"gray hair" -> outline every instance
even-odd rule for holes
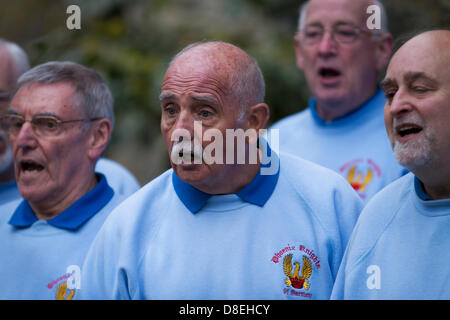
[[[385,7],[380,0],[372,0],[373,4],[379,7],[380,9],[380,33],[383,34],[389,33],[388,22],[388,18],[387,13]],[[298,22],[298,31],[302,30],[305,25],[306,21],[307,9],[309,2],[310,1],[306,1],[306,2],[302,4],[300,8],[300,12]],[[374,34],[376,34],[375,31]]]
[[[84,110],[88,118],[106,118],[110,120],[112,125],[114,124],[114,115],[113,106],[114,100],[110,90],[104,82],[101,76],[95,71],[73,62],[63,62],[53,61],[36,66],[22,75],[18,80],[17,91],[21,86],[30,85],[35,83],[50,84],[65,82],[73,86],[75,93],[74,102],[77,108]]]
[[[240,118],[244,115],[247,107],[260,103],[263,103],[265,98],[265,83],[263,74],[256,60],[243,50],[235,46],[237,48],[243,51],[247,55],[248,59],[244,61],[240,61],[241,63],[233,69],[233,71],[230,76],[228,88],[229,92],[231,92],[238,101],[241,108],[241,113],[239,117]],[[205,41],[203,42],[196,42],[187,46],[174,56],[170,62],[169,67],[175,60],[186,52],[198,46],[207,45],[214,45],[219,44],[232,45],[228,43],[220,41]]]
[[[13,60],[14,64],[13,68],[15,77],[14,78],[16,79],[25,72],[30,69],[29,59],[26,53],[18,44],[8,41],[4,39],[0,38],[0,46],[4,48],[9,53],[12,60]]]

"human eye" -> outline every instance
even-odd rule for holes
[[[388,89],[386,89],[384,90],[385,96],[389,103],[390,102],[391,102],[394,97],[395,94],[397,90],[398,89],[392,88]]]
[[[414,86],[413,85],[412,90],[415,92],[419,94],[423,94],[429,91],[430,90],[426,87],[422,86]]]
[[[304,34],[305,38],[309,40],[313,40],[317,39],[321,37],[323,32],[322,28],[318,27],[307,27],[304,32]]]
[[[24,120],[21,116],[19,116],[11,115],[7,117],[7,121],[10,128],[11,127],[13,129],[19,129],[23,126]]]
[[[208,118],[212,116],[213,114],[212,112],[206,109],[203,109],[199,111],[199,115],[203,118]]]
[[[353,26],[344,25],[340,25],[335,28],[335,34],[339,39],[348,40],[353,40],[357,35],[355,28],[351,27]]]
[[[164,105],[163,110],[166,115],[170,117],[171,117],[175,116],[177,111],[174,104],[170,103],[171,104]]]
[[[35,117],[32,121],[35,126],[40,130],[47,132],[53,132],[57,130],[58,128],[58,119],[51,117]]]

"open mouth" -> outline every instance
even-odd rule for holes
[[[411,135],[416,134],[422,131],[423,130],[422,127],[415,125],[403,125],[399,127],[396,129],[398,135],[403,138]]]
[[[20,166],[21,170],[25,172],[41,171],[45,168],[43,166],[38,163],[31,160],[25,160],[27,161],[22,161],[20,162]]]
[[[333,68],[323,67],[324,68],[320,68],[318,72],[319,76],[323,77],[324,78],[332,78],[337,77],[341,75],[341,72],[338,70]]]

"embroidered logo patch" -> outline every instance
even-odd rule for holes
[[[346,163],[339,169],[340,173],[344,176],[351,185],[358,193],[363,200],[367,198],[366,192],[369,185],[373,182],[375,178],[381,177],[382,172],[378,165],[370,159],[356,159]]]
[[[298,247],[288,245],[273,255],[271,261],[276,264],[282,261],[282,270],[285,277],[283,279],[284,287],[283,292],[285,295],[305,297],[311,299],[313,294],[310,291],[312,284],[311,278],[314,272],[320,269],[320,260],[313,250],[310,250],[303,245],[299,245]]]
[[[47,284],[47,288],[54,291],[54,295],[56,300],[72,300],[75,294],[77,289],[80,289],[81,273],[80,267],[77,265],[71,265],[66,268],[66,273]]]

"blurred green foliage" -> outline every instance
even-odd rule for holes
[[[160,110],[158,96],[163,75],[172,56],[190,43],[205,40],[222,40],[238,45],[257,59],[265,77],[266,83],[266,101],[271,108],[271,123],[285,116],[299,111],[307,105],[308,91],[304,76],[296,69],[293,41],[297,26],[298,9],[303,1],[289,0],[153,0],[149,1],[101,0],[17,0],[13,1],[3,1],[0,22],[1,37],[17,42],[28,52],[32,65],[52,60],[71,60],[95,69],[103,76],[110,87],[115,98],[116,125],[111,143],[107,151],[107,156],[125,164],[137,177],[144,184],[168,167],[168,160],[159,130]],[[435,27],[448,27],[450,23],[450,0],[385,0],[390,22],[390,29],[394,36]],[[81,9],[81,30],[68,30],[66,26],[66,7],[76,3]]]

